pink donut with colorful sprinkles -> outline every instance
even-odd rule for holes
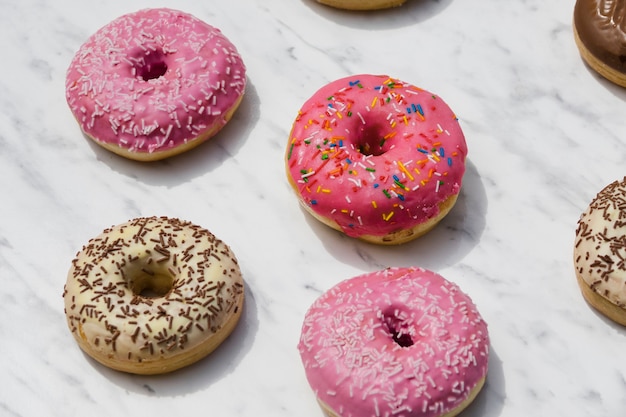
[[[467,150],[465,138],[455,114],[441,98],[420,88],[385,75],[367,75],[361,74],[337,80],[323,87],[304,103],[293,125],[285,156],[288,179],[306,210],[320,221],[352,237],[379,244],[397,244],[407,242],[428,232],[451,210],[457,199],[465,169]]]
[[[102,147],[130,159],[148,161],[166,158],[193,148],[216,134],[230,119],[242,100],[246,85],[245,66],[234,45],[217,29],[189,14],[170,9],[159,8],[142,10],[119,17],[97,31],[80,47],[70,64],[66,79],[66,98],[70,108],[84,133]]]
[[[455,416],[470,404],[483,387],[488,369],[489,339],[487,326],[470,298],[455,285],[434,272],[417,268],[390,268],[343,281],[320,296],[306,313],[298,346],[308,381],[324,411],[331,417],[426,417]]]

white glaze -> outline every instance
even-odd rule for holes
[[[69,328],[79,344],[90,356],[111,368],[138,374],[158,374],[178,369],[202,358],[220,344],[237,323],[243,303],[243,282],[237,260],[228,245],[205,229],[184,220],[153,216],[137,218],[108,228],[85,244],[72,262],[64,289],[65,310]]]
[[[530,0],[523,2],[440,0],[410,0],[398,9],[367,14],[335,11],[308,0],[286,0],[162,3],[194,14],[221,29],[238,49],[246,63],[249,83],[244,101],[231,122],[216,137],[191,152],[162,162],[144,165],[115,156],[84,139],[64,100],[65,71],[75,51],[93,31],[123,13],[155,5],[145,0],[126,2],[62,0],[44,3],[26,0],[5,5],[0,21],[4,57],[0,87],[0,215],[0,337],[0,414],[12,416],[195,415],[209,403],[215,416],[322,416],[306,380],[296,347],[305,310],[319,294],[341,280],[386,266],[418,265],[441,273],[471,296],[489,326],[492,350],[487,385],[463,417],[534,416],[620,416],[626,407],[626,366],[614,360],[626,349],[626,330],[597,315],[583,300],[575,280],[572,253],[577,218],[601,188],[624,175],[626,91],[604,81],[582,64],[570,30],[574,0]],[[403,247],[381,248],[348,239],[310,219],[299,207],[285,178],[283,159],[290,128],[300,105],[320,86],[339,77],[362,72],[391,74],[440,94],[458,115],[468,143],[468,169],[457,205],[433,232]],[[232,336],[207,359],[167,377],[134,377],[108,370],[83,355],[66,327],[61,294],[70,262],[82,244],[108,226],[142,215],[166,215],[190,220],[210,230],[230,245],[240,262],[248,296],[241,321]]]

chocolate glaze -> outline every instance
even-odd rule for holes
[[[610,67],[621,72],[626,72],[626,0],[577,0],[574,10],[574,24],[581,41],[590,53]]]

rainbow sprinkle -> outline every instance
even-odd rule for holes
[[[452,184],[460,184],[466,147],[457,125],[451,122],[458,119],[440,100],[436,105],[428,103],[438,98],[397,80],[370,76],[348,78],[344,85],[337,84],[336,90],[327,90],[322,107],[312,101],[310,107],[300,109],[288,148],[286,159],[290,172],[298,174],[296,180],[302,192],[312,192],[316,198],[308,201],[320,215],[329,216],[351,235],[363,234],[376,218],[390,225],[421,222],[430,210],[421,209],[423,204],[434,204],[456,190]],[[371,121],[375,109],[377,114],[384,110],[383,120]],[[348,135],[358,131],[360,143],[356,143]],[[414,150],[402,153],[406,146]],[[433,197],[424,197],[422,193],[431,193]]]

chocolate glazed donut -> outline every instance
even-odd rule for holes
[[[609,80],[619,85],[626,87],[626,0],[577,0],[574,10],[574,33],[576,42],[582,57],[590,67]]]

